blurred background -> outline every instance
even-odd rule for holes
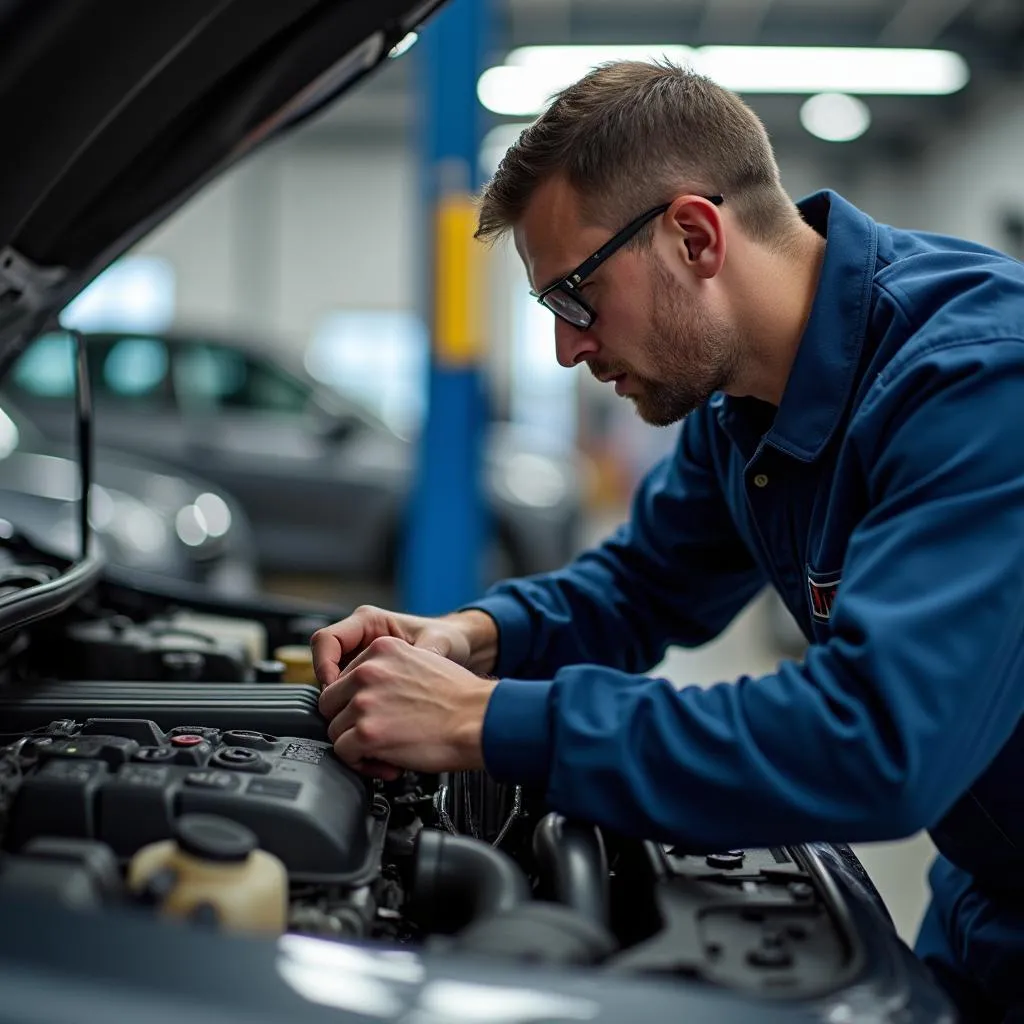
[[[676,428],[652,429],[585,371],[565,371],[555,363],[551,316],[535,304],[511,246],[488,251],[467,245],[465,198],[491,174],[505,149],[554,91],[605,58],[667,55],[688,62],[745,95],[773,138],[784,182],[794,199],[823,187],[834,188],[882,222],[960,235],[1024,255],[1024,90],[1024,5],[1018,0],[454,0],[445,31],[405,40],[382,70],[299,130],[265,147],[217,180],[97,280],[64,314],[64,324],[88,332],[100,454],[91,517],[113,557],[136,567],[199,579],[226,593],[255,588],[352,604],[369,600],[431,612],[451,608],[497,577],[553,569],[622,521],[635,482],[673,443]],[[68,336],[59,332],[39,338],[15,366],[0,394],[0,487],[52,508],[47,528],[72,534],[60,497],[73,487],[58,468],[69,435],[73,379]],[[800,657],[803,644],[779,604],[766,593],[715,643],[697,652],[672,651],[660,669],[683,685],[771,671],[783,657]],[[859,850],[909,940],[922,913],[928,842],[919,838]]]

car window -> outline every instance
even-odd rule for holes
[[[103,360],[101,382],[103,390],[127,398],[136,398],[155,392],[167,377],[167,347],[155,338],[125,338],[113,344]]]
[[[149,398],[162,390],[167,380],[169,367],[169,358],[166,346],[160,339],[140,337],[120,339],[111,345],[102,361],[102,365],[97,384],[98,396],[126,400]]]
[[[308,407],[310,396],[308,387],[269,364],[228,348],[205,344],[183,346],[175,355],[175,384],[182,406],[226,410],[243,410],[295,414],[304,412]]]
[[[70,336],[62,331],[43,335],[31,344],[17,361],[12,371],[12,380],[17,389],[35,398],[68,398],[75,393],[74,347]]]

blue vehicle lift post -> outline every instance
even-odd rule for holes
[[[426,213],[424,228],[425,304],[431,339],[428,410],[420,445],[401,568],[402,604],[406,610],[427,615],[448,612],[479,595],[482,583],[482,564],[490,532],[483,492],[483,443],[488,419],[482,366],[485,347],[485,250],[472,238],[476,219],[473,195],[479,185],[479,155],[484,113],[477,99],[476,84],[483,65],[490,0],[453,0],[427,23],[411,56],[416,59],[419,90],[423,196]]]

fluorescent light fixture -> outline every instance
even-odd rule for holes
[[[409,32],[406,36],[401,39],[392,49],[389,54],[392,59],[400,57],[411,49],[417,42],[419,37],[416,32]]]
[[[478,96],[483,106],[492,112],[509,116],[534,116],[544,109],[554,95],[582,77],[598,64],[615,60],[650,60],[667,58],[677,63],[691,63],[694,51],[688,47],[671,45],[661,46],[533,46],[517,48],[509,53],[504,64],[484,71],[478,82]]]
[[[561,85],[561,78],[556,75],[532,73],[524,69],[504,66],[495,66],[484,71],[477,82],[477,93],[480,103],[488,110],[497,114],[509,116],[530,116],[540,113],[548,104],[552,96]]]
[[[908,95],[946,95],[960,90],[969,80],[969,70],[963,58],[952,51],[916,49],[834,47],[707,46],[697,49],[672,45],[643,46],[531,46],[511,50],[504,65],[485,70],[477,85],[481,103],[492,112],[511,116],[534,116],[544,109],[554,94],[575,82],[600,63],[627,59],[650,60],[664,58],[689,66],[727,88],[742,93],[807,94],[830,93]]]
[[[870,110],[864,102],[854,97],[840,93],[823,93],[809,98],[803,105],[800,112],[801,123],[808,132],[825,141],[838,142],[852,141],[865,133],[871,122]]]
[[[862,94],[915,95],[945,95],[958,91],[966,84],[969,74],[964,58],[950,51],[887,48],[713,46],[700,49],[696,63],[698,70],[727,88],[744,93],[813,93],[836,92]]]

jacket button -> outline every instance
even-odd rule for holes
[[[753,483],[757,488],[765,488],[769,482],[768,476],[764,474],[759,474],[754,477]]]

